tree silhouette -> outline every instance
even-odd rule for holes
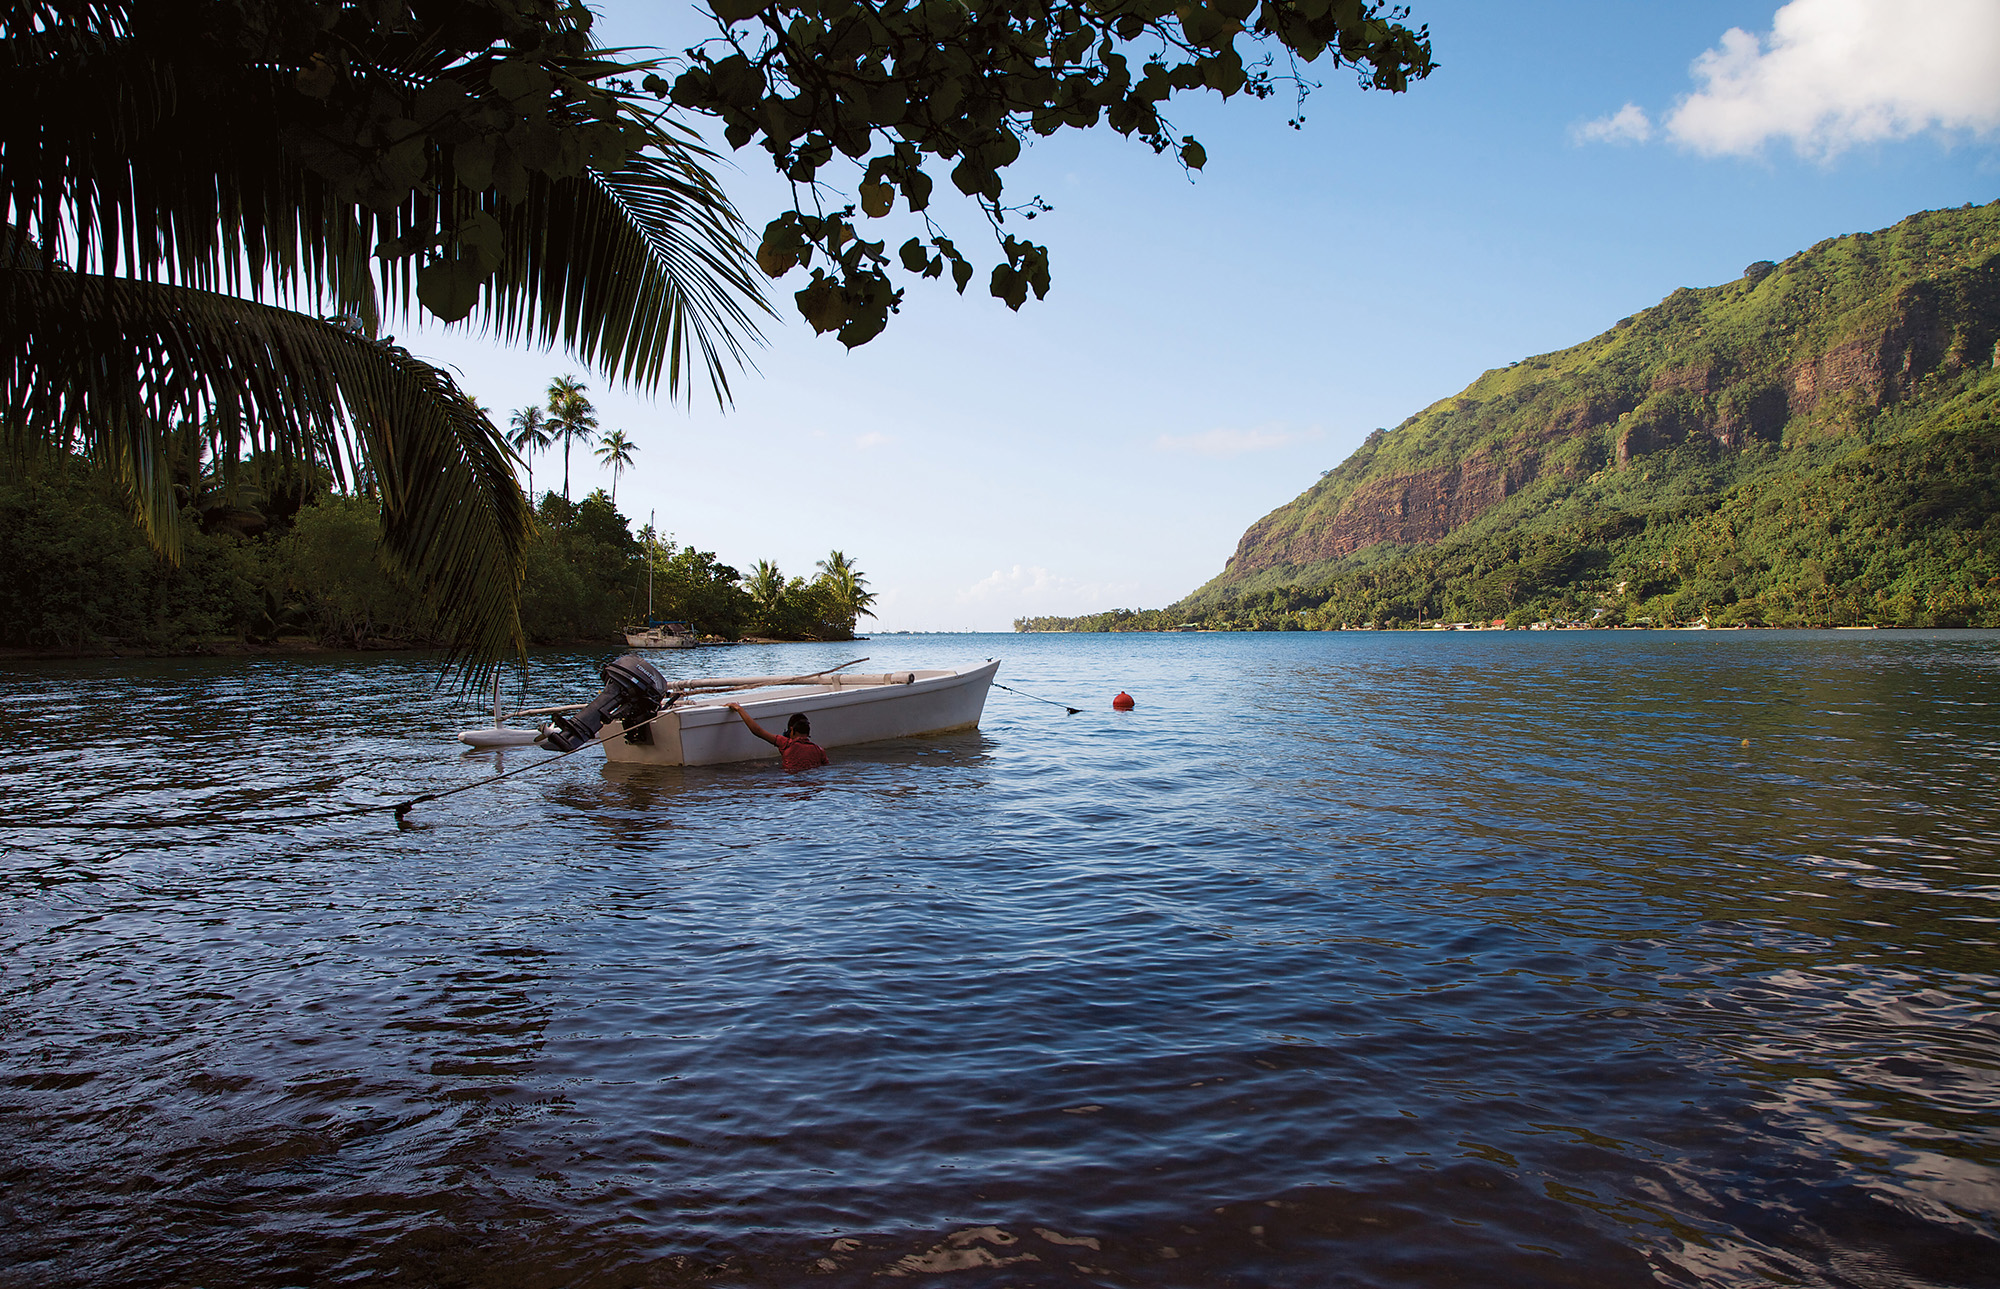
[[[835,607],[846,616],[849,629],[860,616],[874,616],[870,607],[877,597],[866,589],[866,580],[843,552],[834,549],[826,559],[817,562],[820,578],[829,587]]]
[[[614,508],[618,483],[624,469],[629,468],[633,463],[633,456],[638,446],[628,439],[622,430],[614,429],[601,439],[596,455],[601,463],[609,467],[613,473],[613,485],[611,496]]]
[[[554,379],[548,389],[548,407],[552,437],[562,441],[564,460],[564,500],[570,500],[570,459],[571,445],[578,441],[588,444],[594,440],[597,420],[594,407],[585,394],[587,387],[573,375],[564,375]]]
[[[512,432],[506,441],[520,454],[528,472],[528,494],[531,504],[533,499],[533,454],[547,448],[552,440],[552,430],[541,407],[530,406],[515,410],[510,421]]]

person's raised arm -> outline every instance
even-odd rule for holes
[[[740,704],[731,701],[726,706],[736,714],[753,734],[760,739],[774,746],[778,746],[778,740],[751,718]]]

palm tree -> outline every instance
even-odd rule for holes
[[[596,455],[601,462],[612,470],[614,478],[611,499],[615,510],[617,488],[622,471],[633,464],[633,456],[638,446],[628,439],[622,430],[614,429],[602,438]]]
[[[866,580],[843,551],[833,550],[826,559],[817,562],[820,579],[828,584],[836,606],[846,617],[849,631],[859,616],[874,616],[870,607],[877,597],[866,589]]]
[[[461,0],[446,23],[423,7],[330,8],[336,27],[298,20],[287,0],[237,0],[232,23],[187,22],[181,7],[126,0],[18,0],[0,8],[0,60],[9,94],[0,122],[0,354],[0,448],[80,453],[123,480],[137,515],[162,553],[177,555],[180,530],[164,440],[171,425],[197,423],[219,458],[264,451],[347,478],[371,470],[383,506],[383,555],[437,613],[461,659],[482,665],[521,643],[516,603],[530,518],[500,434],[451,379],[378,334],[384,309],[480,321],[497,340],[560,343],[608,376],[677,393],[699,363],[720,401],[764,306],[736,216],[707,173],[700,143],[642,106],[633,78],[645,70],[596,49],[579,0],[524,7],[509,0]]]
[[[520,454],[528,473],[528,496],[532,507],[534,497],[532,460],[535,453],[546,448],[552,440],[552,432],[541,407],[530,406],[518,409],[513,413],[510,422],[512,432],[507,439],[508,444]]]
[[[781,604],[786,587],[785,578],[773,561],[760,559],[744,583],[746,591],[765,617],[769,619]]]
[[[580,440],[588,445],[595,436],[597,421],[594,407],[585,394],[587,387],[570,374],[555,378],[548,390],[548,409],[553,438],[562,440],[564,455],[564,500],[570,499],[570,477],[569,468],[571,443]]]

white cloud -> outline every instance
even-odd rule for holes
[[[1003,605],[1036,614],[1075,613],[1100,610],[1130,601],[1140,589],[1136,583],[1083,582],[1053,573],[1045,567],[1016,564],[1006,569],[996,569],[986,577],[956,593],[960,604],[984,604]]]
[[[1072,585],[1068,579],[1058,577],[1045,568],[1039,566],[1029,567],[1017,564],[1010,569],[996,569],[986,577],[959,592],[960,601],[984,600],[999,595],[1011,595]]]
[[[1573,141],[1580,144],[1593,143],[1644,143],[1652,137],[1653,125],[1646,113],[1636,105],[1628,102],[1618,112],[1575,126],[1571,132]]]
[[[865,450],[886,445],[894,441],[892,436],[879,432],[871,431],[858,436],[854,441],[857,448]]]
[[[1664,122],[1667,135],[1706,155],[1753,153],[1772,139],[1788,139],[1802,155],[1826,160],[1853,146],[1904,138],[1931,129],[1985,132],[2000,128],[2000,4],[1992,0],[1792,0],[1775,13],[1772,31],[1762,39],[1737,27],[1725,32],[1718,47],[1696,58],[1691,70],[1700,87],[1678,104]],[[1637,110],[1628,106],[1609,123]]]
[[[1220,428],[1184,435],[1160,435],[1153,441],[1152,448],[1165,452],[1184,452],[1213,457],[1231,457],[1253,452],[1272,450],[1322,438],[1323,432],[1317,429],[1295,432],[1276,427],[1244,430]]]

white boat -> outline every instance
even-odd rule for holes
[[[649,513],[648,525],[644,531],[647,541],[648,563],[646,627],[635,631],[629,630],[623,633],[628,647],[641,648],[682,648],[700,645],[703,641],[699,634],[691,624],[681,621],[654,621],[654,543],[655,539],[654,514]]]
[[[907,670],[886,673],[825,675],[800,683],[767,688],[749,688],[785,678],[748,677],[697,682],[705,689],[733,682],[739,692],[686,693],[640,731],[649,741],[627,742],[621,723],[613,719],[602,726],[602,745],[609,761],[664,765],[705,765],[774,758],[777,750],[754,736],[725,704],[735,700],[770,733],[782,733],[791,714],[804,713],[810,718],[812,741],[828,749],[888,739],[938,734],[977,728],[999,662],[995,660],[968,668]]]
[[[683,622],[668,622],[651,626],[643,630],[624,632],[627,647],[644,648],[683,648],[701,645],[703,641],[690,624]]]

